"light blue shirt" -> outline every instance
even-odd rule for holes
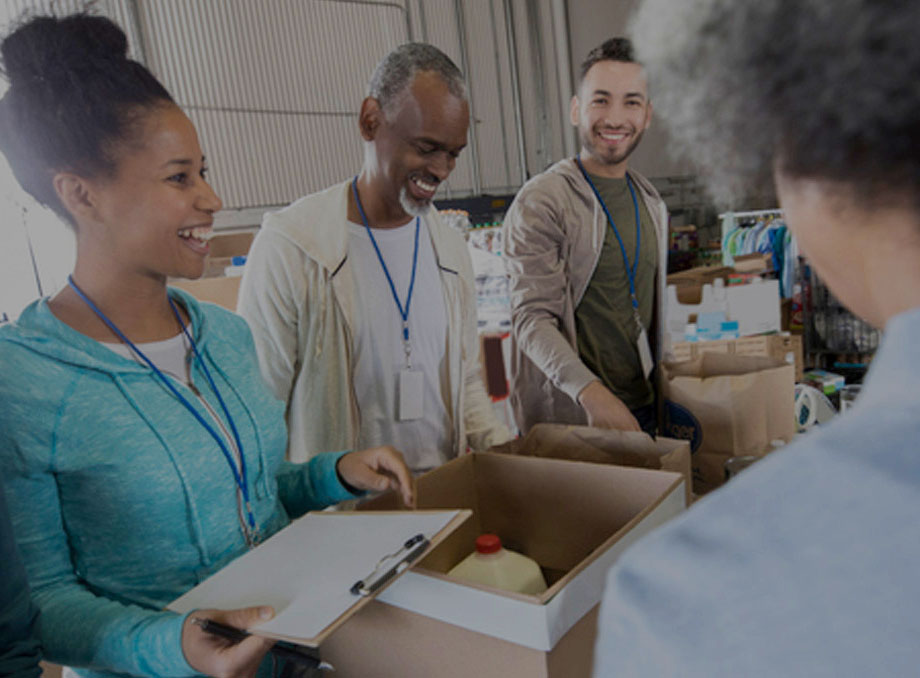
[[[911,676],[920,674],[920,394],[920,308],[892,318],[858,401],[848,414],[770,456],[631,549],[609,574],[601,609],[596,647],[595,676],[769,676],[774,677]]]

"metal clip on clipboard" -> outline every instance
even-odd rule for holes
[[[353,595],[369,596],[374,594],[392,579],[410,566],[428,547],[431,542],[422,534],[417,534],[406,541],[399,551],[383,557],[371,573],[354,584],[350,590]]]

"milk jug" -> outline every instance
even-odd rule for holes
[[[462,580],[486,585],[506,590],[527,594],[540,594],[546,590],[547,586],[539,566],[535,561],[521,554],[503,548],[499,536],[492,534],[482,534],[475,541],[476,550],[449,571],[448,575]]]

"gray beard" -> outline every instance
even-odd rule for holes
[[[399,197],[399,201],[400,205],[409,216],[422,217],[426,214],[431,204],[430,202],[422,205],[412,200],[408,194],[408,190],[404,187],[400,190]]]

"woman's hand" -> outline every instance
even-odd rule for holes
[[[414,488],[411,473],[405,463],[402,454],[389,445],[349,453],[338,459],[337,470],[343,480],[349,485],[360,490],[382,491],[393,489],[399,491],[406,507],[414,507]]]
[[[251,678],[255,676],[260,663],[275,641],[251,635],[238,643],[203,631],[199,626],[193,623],[193,618],[207,618],[229,626],[244,630],[272,618],[274,614],[272,607],[253,607],[233,610],[196,610],[186,618],[182,631],[182,649],[189,665],[200,673],[217,678]]]

